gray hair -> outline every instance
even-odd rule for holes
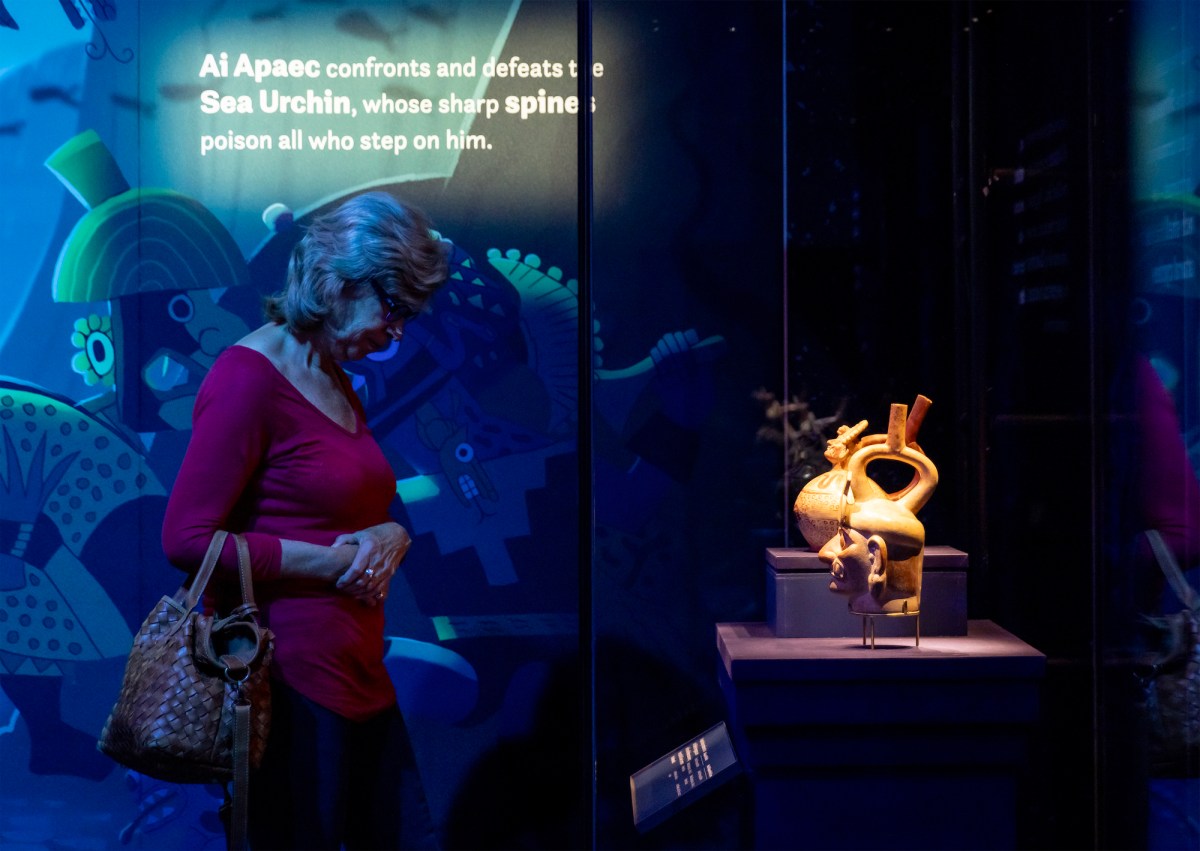
[[[294,332],[308,333],[319,329],[349,292],[370,287],[373,280],[398,301],[417,313],[447,278],[447,244],[436,235],[424,213],[384,192],[372,192],[352,197],[336,209],[315,219],[291,252],[285,289],[264,299],[264,314],[269,321],[285,325]]]

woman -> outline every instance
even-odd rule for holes
[[[402,775],[416,776],[411,751],[384,663],[384,605],[390,583],[412,542],[406,530],[389,518],[388,507],[395,494],[395,477],[366,425],[363,408],[338,362],[359,359],[402,340],[405,324],[417,315],[446,277],[446,251],[423,215],[388,195],[373,192],[355,197],[312,224],[291,255],[285,290],[265,301],[266,323],[220,355],[198,391],[191,440],[170,498],[163,529],[164,550],[173,565],[194,572],[216,529],[243,533],[249,542],[256,596],[264,625],[275,633],[272,730],[264,761],[251,782],[249,836],[255,848],[389,848],[399,846],[401,795],[414,800],[420,788],[398,788]],[[230,542],[220,560],[217,576],[236,595],[236,555]],[[221,609],[220,585],[213,603]]]

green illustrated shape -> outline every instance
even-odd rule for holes
[[[88,209],[69,235],[58,258],[53,285],[53,299],[58,302],[76,303],[99,301],[146,292],[220,288],[249,284],[249,275],[245,260],[229,232],[204,205],[180,193],[166,189],[130,189],[113,157],[95,131],[87,130],[65,143],[47,159],[46,165]]]

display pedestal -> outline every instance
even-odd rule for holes
[[[768,548],[766,552],[767,566],[767,622],[775,636],[792,638],[813,637],[851,637],[862,633],[861,619],[848,611],[848,597],[830,591],[830,565],[820,560],[816,552],[799,548]],[[922,577],[920,630],[922,636],[966,635],[967,631],[967,577],[968,557],[965,552],[946,546],[927,546],[925,550]],[[914,637],[915,623],[907,618],[879,619],[876,625],[876,636]]]
[[[858,634],[853,638],[780,638],[765,623],[717,624],[721,684],[728,705],[736,749],[753,777],[756,848],[1012,848],[1015,843],[1015,774],[1025,760],[1027,735],[1037,716],[1045,656],[990,621],[971,621],[965,636],[923,636],[919,648],[906,639],[878,639],[876,649],[864,647]]]

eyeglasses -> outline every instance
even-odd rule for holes
[[[408,321],[419,312],[398,301],[385,290],[375,279],[368,281],[384,307],[384,322],[391,323],[399,320]]]

